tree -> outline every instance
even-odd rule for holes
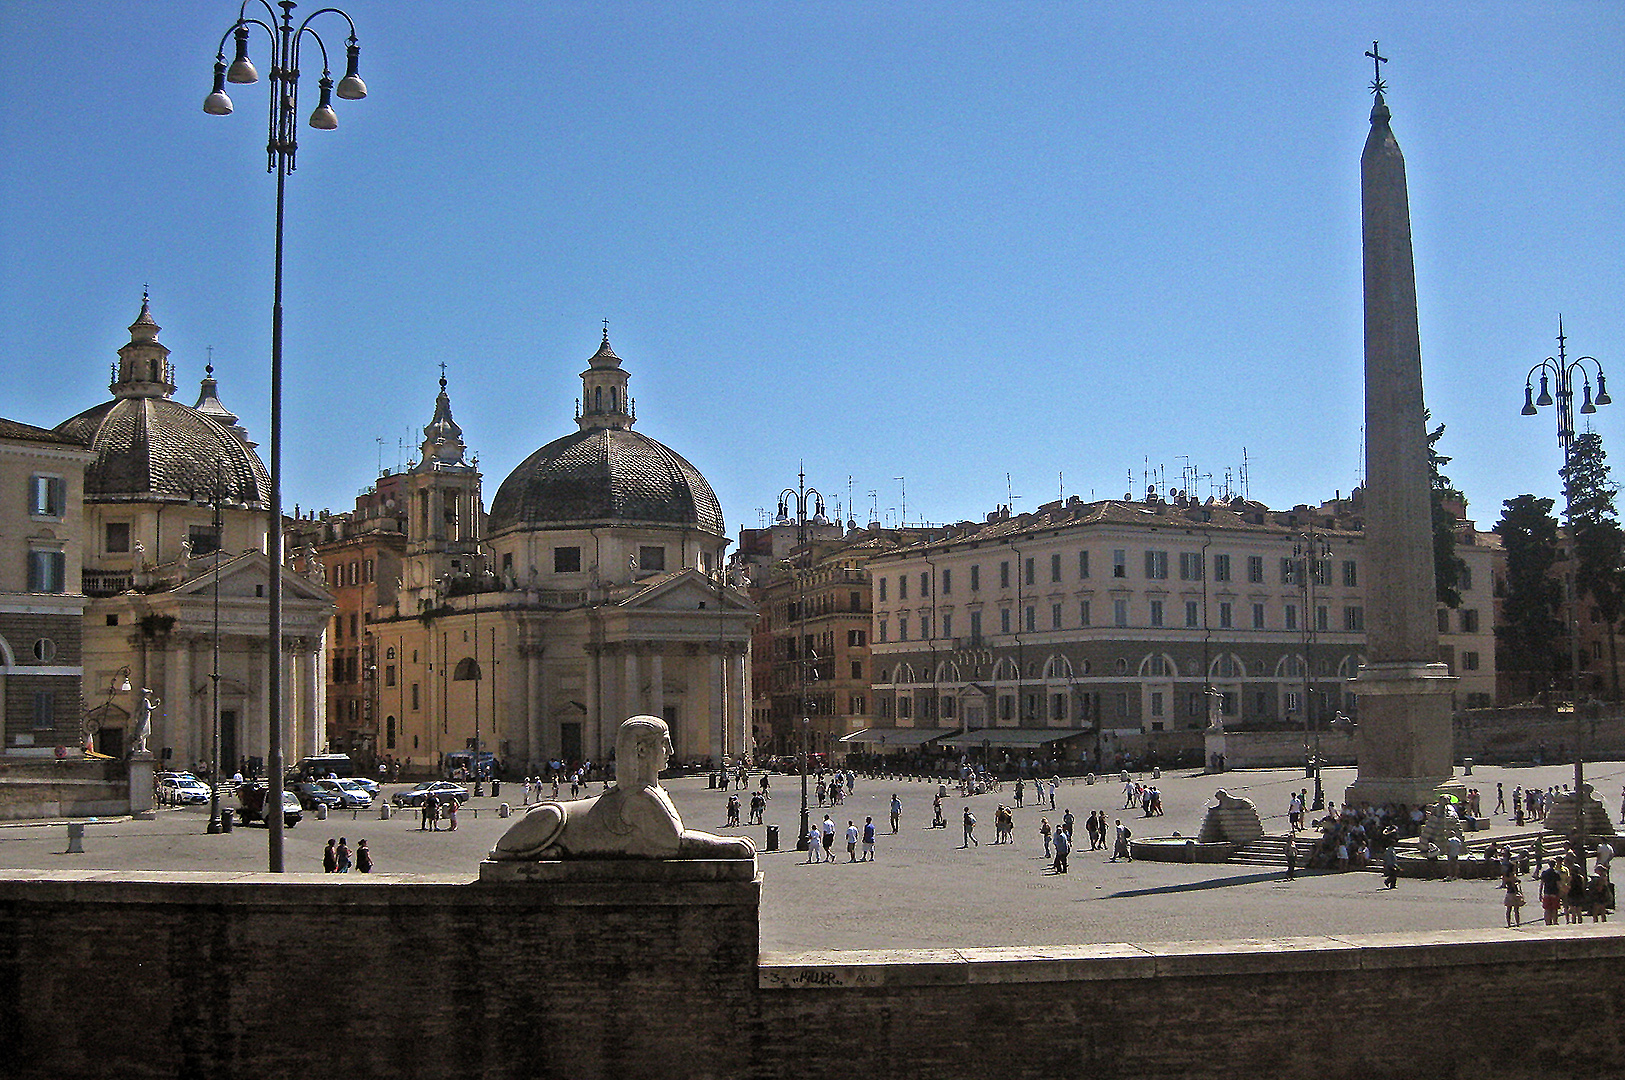
[[[1431,474],[1430,493],[1433,533],[1437,600],[1453,610],[1462,604],[1461,587],[1467,572],[1466,564],[1455,551],[1457,515],[1447,504],[1458,504],[1464,508],[1467,501],[1464,495],[1453,487],[1449,478],[1442,473],[1442,467],[1453,459],[1438,454],[1437,445],[1446,428],[1442,424],[1427,434]],[[1424,411],[1424,421],[1431,415]]]
[[[1568,523],[1575,551],[1575,586],[1578,594],[1588,598],[1607,630],[1611,674],[1610,699],[1620,700],[1620,688],[1616,629],[1625,610],[1625,531],[1621,528],[1615,504],[1618,487],[1612,482],[1600,435],[1590,431],[1576,437],[1562,473],[1568,505]]]
[[[1558,645],[1563,629],[1556,616],[1561,604],[1561,587],[1551,574],[1557,555],[1557,521],[1552,512],[1554,500],[1527,494],[1505,501],[1502,519],[1494,526],[1506,555],[1506,575],[1501,624],[1496,628],[1498,669],[1505,673],[1521,672],[1525,678],[1525,692],[1532,697],[1551,687],[1562,652]]]

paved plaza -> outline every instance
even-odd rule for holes
[[[929,829],[934,783],[860,781],[843,806],[811,809],[815,821],[829,814],[839,831],[834,865],[810,865],[794,847],[800,800],[799,778],[773,774],[766,823],[780,826],[783,851],[766,852],[766,827],[724,828],[726,794],[709,789],[703,776],[666,782],[688,827],[749,835],[757,842],[763,882],[762,947],[769,951],[1067,945],[1119,941],[1221,940],[1463,929],[1501,925],[1505,915],[1494,880],[1402,880],[1396,892],[1383,890],[1377,874],[1303,872],[1292,882],[1272,867],[1110,861],[1088,849],[1082,823],[1093,809],[1128,822],[1136,837],[1196,834],[1217,787],[1254,800],[1268,832],[1283,833],[1290,792],[1311,785],[1300,770],[1245,770],[1219,776],[1170,771],[1159,780],[1166,814],[1153,820],[1123,809],[1123,790],[1115,775],[1094,784],[1063,781],[1054,811],[1036,809],[1030,788],[1026,807],[1015,812],[1015,843],[993,845],[994,808],[1013,803],[1012,784],[997,793],[945,800],[948,829]],[[87,826],[83,854],[66,854],[68,828],[62,823],[0,826],[0,868],[256,872],[267,868],[266,830],[239,826],[230,835],[206,835],[206,807],[162,810],[152,822],[114,819]],[[504,783],[501,800],[487,796],[464,808],[456,833],[420,831],[417,813],[340,812],[321,823],[311,814],[284,835],[287,870],[320,874],[322,851],[328,837],[368,838],[379,875],[410,874],[464,882],[476,877],[478,862],[509,823],[496,814],[500,800],[520,807],[521,788]],[[1510,801],[1515,787],[1572,783],[1572,764],[1534,767],[1479,767],[1465,782],[1480,789],[1484,810],[1493,809],[1498,781]],[[1054,823],[1070,808],[1081,845],[1066,876],[1050,874],[1038,829],[1041,817]],[[1617,824],[1625,762],[1588,764],[1587,775]],[[861,826],[872,815],[879,830],[876,861],[848,863],[843,836],[849,819]],[[1509,814],[1498,814],[1473,841],[1520,833]],[[1334,800],[1353,779],[1353,769],[1332,768],[1325,771],[1325,791]],[[978,847],[962,848],[961,810],[968,804],[977,818]],[[1537,902],[1524,909],[1530,933],[1564,933],[1541,925]],[[891,793],[904,803],[900,833],[888,831]]]

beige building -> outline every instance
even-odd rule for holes
[[[80,589],[82,552],[84,472],[92,457],[83,445],[44,429],[0,418],[0,594],[0,713],[4,718],[3,755],[13,757],[50,757],[60,748],[76,750],[82,744],[81,627],[86,600]]]
[[[1280,513],[1240,500],[1227,505],[1151,495],[1145,502],[1066,500],[1017,517],[1003,510],[982,523],[961,525],[950,538],[876,556],[869,565],[875,580],[873,656],[878,729],[930,730],[934,744],[976,756],[1058,758],[1111,768],[1122,758],[1199,759],[1211,708],[1228,727],[1301,729],[1359,715],[1351,679],[1364,659],[1364,558],[1358,499]],[[1491,546],[1463,542],[1457,548],[1470,570],[1461,609],[1439,615],[1452,628],[1440,651],[1456,676],[1458,705],[1489,704],[1494,692]]]
[[[118,756],[126,749],[129,715],[144,688],[160,699],[148,747],[171,767],[189,767],[211,761],[213,721],[218,710],[223,769],[263,758],[268,741],[265,690],[269,678],[267,641],[269,565],[266,552],[268,476],[246,433],[220,402],[210,367],[194,407],[175,400],[174,370],[145,300],[115,369],[112,398],[60,424],[55,434],[87,447],[93,456],[85,475],[83,583],[86,596],[84,666],[89,725],[96,730],[96,749]],[[284,569],[283,740],[290,760],[324,749],[322,639],[332,603],[324,588],[304,575]]]
[[[632,430],[636,418],[626,373],[606,336],[583,373],[576,432],[554,440],[532,454],[506,478],[484,515],[480,475],[470,461],[443,386],[417,462],[406,472],[407,535],[398,600],[376,611],[370,627],[378,669],[377,709],[385,735],[378,752],[419,773],[456,766],[478,747],[514,773],[538,773],[551,762],[607,761],[619,722],[640,712],[664,717],[671,728],[677,763],[750,754],[748,643],[755,610],[745,595],[721,580],[727,537],[720,506],[701,473],[663,444]]]

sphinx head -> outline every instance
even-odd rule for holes
[[[659,773],[666,765],[672,752],[668,725],[658,717],[645,715],[630,718],[622,723],[618,732],[616,747],[616,780],[619,785],[636,788],[648,788],[658,786]]]

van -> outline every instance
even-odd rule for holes
[[[301,759],[294,770],[302,780],[322,779],[331,776],[342,778],[348,778],[354,776],[354,766],[349,756],[345,754],[328,754],[308,757]]]

